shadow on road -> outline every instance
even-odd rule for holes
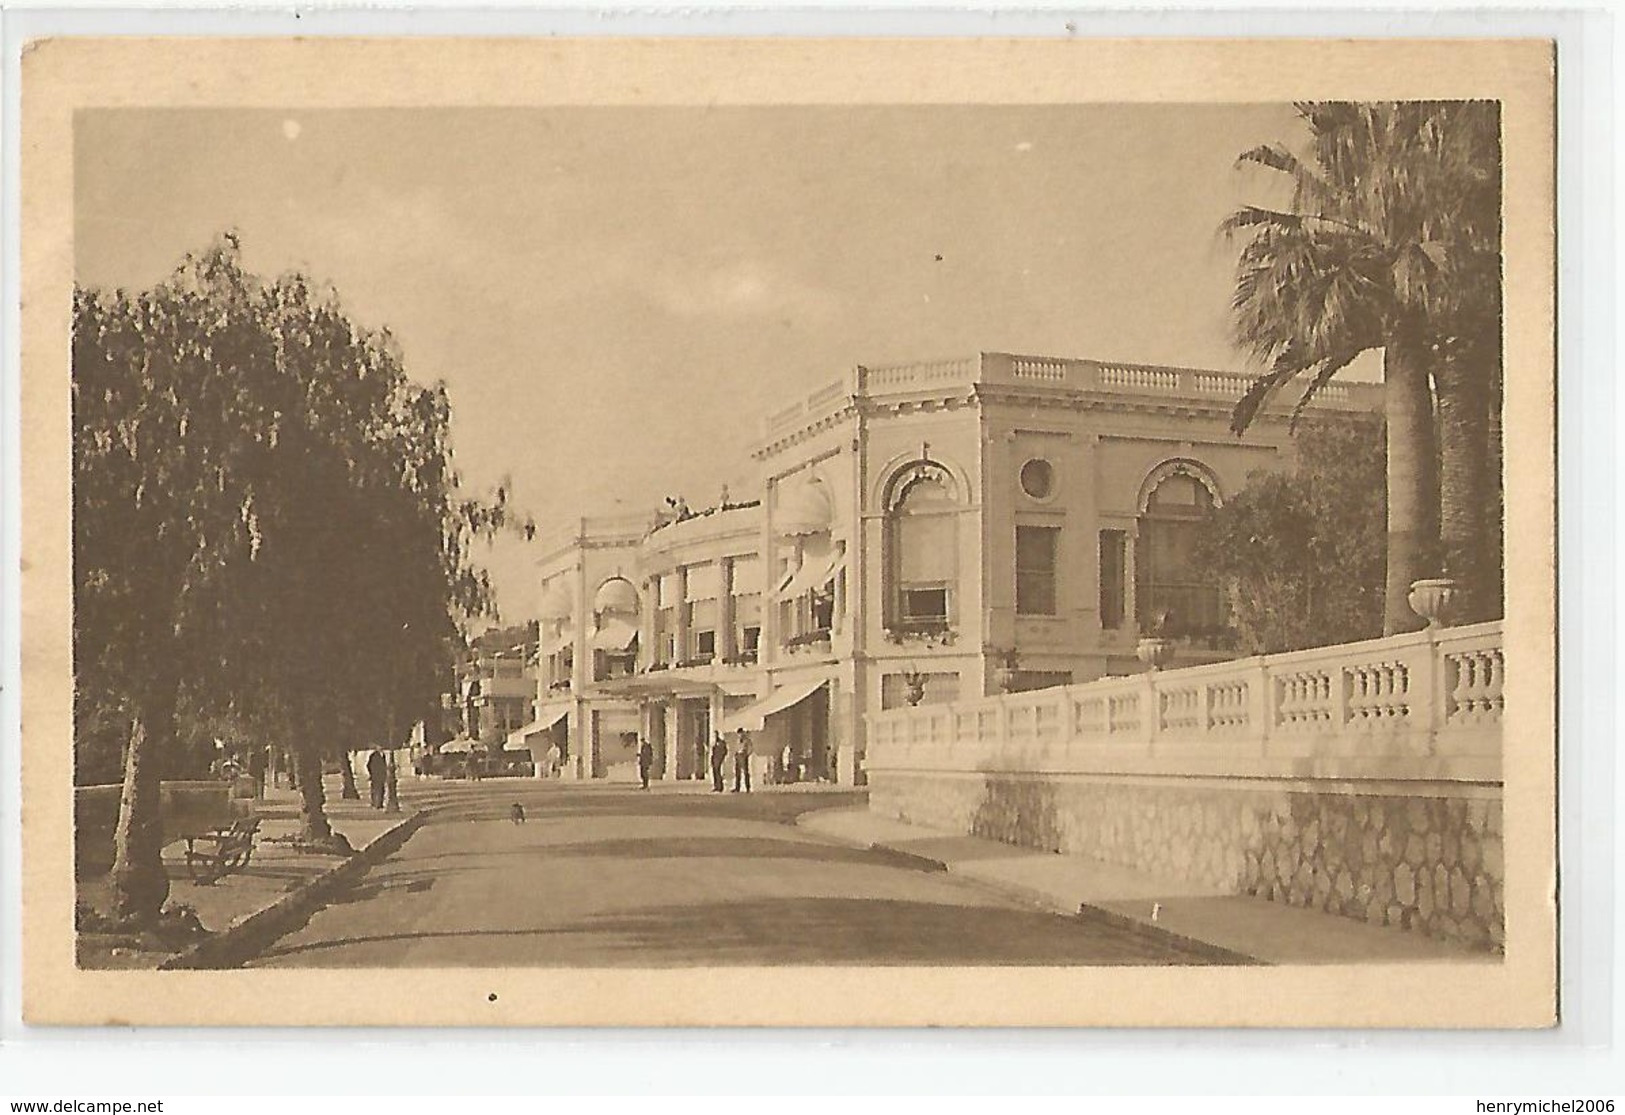
[[[476,821],[509,821],[510,804],[520,801],[527,811],[527,823],[572,818],[642,817],[702,817],[710,819],[732,819],[793,824],[798,816],[811,810],[857,808],[867,801],[867,791],[725,793],[721,794],[598,790],[593,793],[569,794],[554,790],[514,787],[507,793],[474,800],[424,801],[432,811],[426,823],[437,824]]]
[[[458,871],[509,870],[502,860],[519,859],[558,863],[569,859],[616,858],[644,861],[674,859],[741,858],[756,861],[772,859],[892,867],[931,872],[941,870],[940,865],[916,858],[816,841],[753,836],[683,836],[665,835],[641,838],[583,839],[559,840],[536,839],[517,848],[450,851],[415,856],[399,850],[373,870],[389,880],[392,890],[401,880],[431,878]]]
[[[872,852],[830,844],[755,837],[662,837],[624,838],[553,845],[541,850],[555,859],[604,857],[646,860],[697,858],[745,858],[755,861],[770,859],[895,866]]]
[[[473,947],[437,957],[434,966],[576,966],[671,967],[771,964],[1020,965],[1205,965],[1211,960],[1174,942],[1124,929],[1083,924],[1042,912],[899,900],[796,897],[713,903],[663,905],[591,918],[555,928],[494,928],[372,935],[274,948],[263,954],[264,961],[303,954],[312,966],[348,966],[342,950],[357,948],[376,956],[374,946],[438,940],[469,940]]]

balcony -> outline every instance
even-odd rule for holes
[[[956,631],[946,618],[929,616],[897,617],[888,622],[885,636],[887,641],[896,645],[916,643],[928,646],[952,646],[956,639]]]
[[[782,645],[786,655],[790,657],[811,656],[822,656],[830,654],[832,649],[832,635],[829,629],[823,628],[811,631],[786,639]]]

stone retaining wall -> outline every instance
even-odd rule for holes
[[[1352,784],[1303,782],[1261,787],[1199,779],[1114,780],[1108,777],[887,771],[871,775],[871,810],[906,821],[1041,849],[1084,855],[1229,891],[1316,909],[1494,950],[1504,947],[1502,815],[1499,786],[1431,783],[1377,792]]]

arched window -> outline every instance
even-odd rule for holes
[[[887,518],[888,564],[891,584],[888,624],[893,630],[924,632],[945,630],[954,619],[958,539],[958,502],[950,475],[938,465],[922,462],[912,466],[893,483]]]
[[[1194,558],[1194,548],[1204,520],[1211,515],[1217,501],[1211,480],[1193,467],[1177,463],[1159,470],[1148,482],[1138,526],[1135,560],[1137,618],[1141,633],[1155,632],[1171,636],[1216,636],[1223,631],[1226,620],[1220,588]]]
[[[635,669],[640,604],[636,587],[625,578],[617,576],[604,582],[595,595],[593,603],[595,626],[590,642],[594,655],[594,679],[599,680],[630,675]]]

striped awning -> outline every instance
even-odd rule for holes
[[[749,731],[762,731],[767,717],[786,710],[794,706],[828,684],[830,679],[826,676],[816,676],[778,687],[769,695],[723,718],[719,730],[726,734],[742,729]]]
[[[638,630],[636,625],[626,620],[614,617],[606,617],[601,625],[591,636],[591,645],[593,649],[616,653],[622,653],[629,649],[638,636]]]

